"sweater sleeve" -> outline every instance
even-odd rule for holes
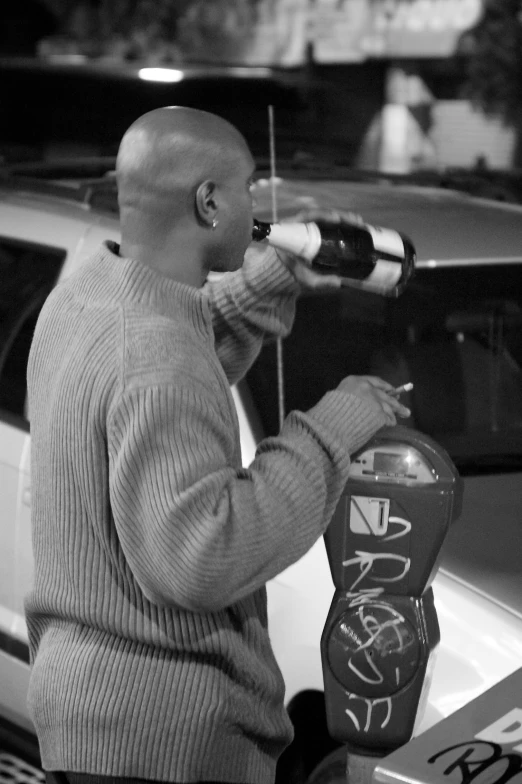
[[[153,387],[135,389],[123,396],[112,418],[109,443],[111,505],[120,544],[134,578],[147,598],[155,604],[179,606],[197,612],[217,611],[235,602],[262,586],[305,553],[323,532],[334,511],[348,475],[350,452],[362,445],[384,423],[382,415],[361,400],[338,391],[328,393],[309,413],[290,413],[279,436],[261,442],[255,459],[248,469],[233,465],[233,430],[211,396],[189,387],[161,383]]]
[[[235,273],[227,273],[217,280],[207,283],[206,287],[209,294],[216,345],[216,351],[230,383],[234,383],[244,375],[257,357],[265,337],[284,337],[289,333],[294,319],[296,298],[300,288],[292,274],[278,258],[272,248],[253,245],[247,251],[243,267]]]

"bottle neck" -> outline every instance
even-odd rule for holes
[[[271,224],[255,221],[252,236],[254,240],[260,241],[266,239],[270,245],[298,256],[307,261],[311,262],[319,251],[321,244],[321,235],[318,226],[314,222],[304,223],[275,223]]]
[[[254,219],[253,221],[252,236],[252,241],[262,241],[267,238],[271,231],[271,224]]]

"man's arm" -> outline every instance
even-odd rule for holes
[[[265,243],[253,243],[247,251],[243,266],[239,271],[225,275],[218,281],[207,284],[211,299],[217,351],[230,383],[236,381],[243,376],[256,359],[264,337],[283,337],[288,334],[293,324],[296,297],[303,288],[313,292],[331,291],[341,287],[341,278],[336,275],[325,275],[316,273],[308,262],[280,251],[276,252]],[[317,220],[321,219],[336,223],[345,220],[351,223],[362,222],[362,218],[356,214],[329,210],[315,209],[301,212],[293,219],[297,221]]]
[[[257,357],[265,337],[285,337],[292,327],[295,311],[295,304],[300,288],[295,275],[281,260],[273,249],[265,245],[251,245],[247,251],[242,268],[236,272],[225,274],[217,280],[209,281],[206,285],[210,300],[216,344],[216,351],[230,383],[234,383],[244,375]]]
[[[236,432],[216,402],[214,390],[192,385],[180,386],[173,381],[126,392],[112,413],[109,437],[111,507],[123,552],[138,585],[149,600],[160,605],[174,605],[198,612],[218,611],[256,590],[302,556],[322,534],[333,513],[347,479],[351,452],[362,446],[387,420],[380,406],[370,398],[338,390],[328,393],[309,413],[294,412],[288,416],[279,436],[260,443],[256,458],[247,470],[240,467]]]

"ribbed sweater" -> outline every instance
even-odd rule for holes
[[[284,704],[284,683],[271,649],[267,625],[266,582],[300,558],[324,532],[347,479],[351,452],[361,446],[385,421],[364,401],[339,391],[328,392],[311,411],[289,413],[279,436],[261,441],[251,466],[242,467],[238,421],[229,385],[241,377],[255,359],[265,334],[284,335],[291,328],[298,288],[293,276],[272,251],[247,258],[243,268],[199,289],[170,280],[138,262],[117,256],[117,246],[107,242],[80,270],[58,285],[47,299],[37,323],[28,366],[29,411],[31,422],[32,519],[35,577],[26,605],[32,668],[28,699],[45,769],[180,782],[207,780],[265,784],[274,780],[276,760],[293,735]]]

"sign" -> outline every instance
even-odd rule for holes
[[[299,66],[304,64],[307,52],[310,0],[192,0],[186,7],[178,22],[176,41],[183,61],[189,63],[208,63],[245,66],[273,67],[278,66]]]
[[[246,46],[237,53],[237,57],[241,64],[259,66],[276,66],[291,67],[303,65],[306,59],[308,38],[309,6],[309,0],[260,0],[255,4],[256,21],[253,33]]]
[[[317,62],[325,63],[362,61],[367,58],[432,57],[447,57],[453,55],[460,35],[475,24],[481,16],[483,0],[316,0],[311,26],[314,58]]]
[[[407,781],[411,784],[520,784],[522,780],[522,668],[444,720],[380,761],[373,773],[372,784],[398,784]]]
[[[315,7],[311,17],[310,28],[310,35],[313,47],[313,56],[315,61],[323,63],[337,63],[356,62],[365,60],[367,56],[367,51],[364,46],[364,38],[371,28],[371,4],[369,0],[316,0]]]

